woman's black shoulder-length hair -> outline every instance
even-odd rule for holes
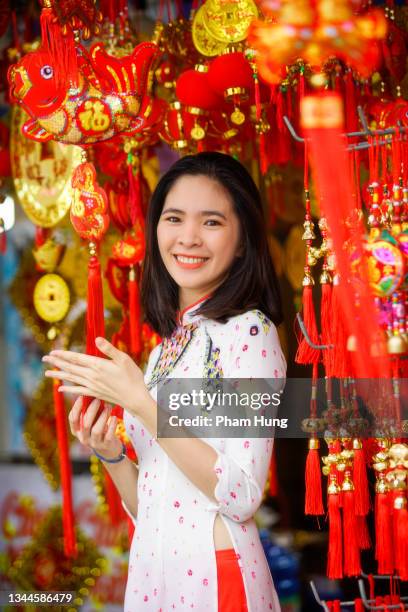
[[[244,246],[242,256],[236,258],[226,279],[196,311],[207,318],[224,323],[231,317],[253,309],[259,309],[277,326],[283,319],[281,299],[277,278],[268,246],[266,227],[259,190],[247,170],[231,156],[217,152],[204,152],[196,155],[188,155],[177,161],[160,179],[153,194],[147,211],[146,228],[146,252],[143,266],[141,284],[141,296],[146,320],[158,334],[164,337],[170,336],[176,326],[176,313],[178,309],[178,286],[167,271],[160,255],[157,236],[157,228],[167,195],[177,180],[184,176],[205,176],[222,185],[232,199],[233,205],[241,226],[241,234]]]

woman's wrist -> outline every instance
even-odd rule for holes
[[[98,452],[94,449],[92,449],[95,456],[105,463],[112,464],[120,463],[122,461],[126,458],[126,446],[123,441],[122,444],[122,448],[119,454],[117,454],[113,457],[108,457]]]

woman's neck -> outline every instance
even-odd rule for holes
[[[179,303],[179,310],[182,312],[198,304],[206,299],[210,296],[212,292],[184,292],[180,294]]]

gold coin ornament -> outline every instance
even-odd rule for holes
[[[200,140],[204,138],[205,136],[205,132],[204,130],[201,126],[197,125],[196,125],[192,128],[191,133],[191,137],[195,140]]]
[[[71,198],[71,177],[73,170],[81,161],[81,149],[76,146],[63,144],[52,141],[41,143],[26,138],[20,130],[29,117],[20,107],[14,106],[12,111],[10,144],[11,152],[11,163],[15,189],[19,200],[26,215],[35,225],[45,228],[54,227],[66,214],[70,208]]]
[[[192,25],[192,37],[195,48],[203,55],[209,57],[213,57],[221,54],[227,46],[227,43],[221,42],[215,39],[208,31],[203,22],[203,18],[204,4],[197,11],[194,17]]]
[[[210,35],[217,40],[223,43],[230,44],[237,43],[246,39],[248,30],[252,21],[258,17],[259,13],[256,5],[253,0],[230,0],[226,1],[220,0],[208,0],[202,7],[203,11],[202,18],[204,26]]]
[[[236,125],[242,125],[245,121],[245,116],[243,112],[238,109],[236,109],[231,113],[230,117],[232,122]]]
[[[35,287],[33,297],[34,307],[39,317],[49,323],[55,323],[62,320],[68,312],[70,303],[70,294],[68,286],[64,279],[60,276],[56,274],[44,274],[37,283]]]

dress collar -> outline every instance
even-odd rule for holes
[[[209,293],[198,300],[192,304],[188,306],[182,310],[177,310],[176,315],[177,325],[180,326],[187,325],[187,324],[201,320],[204,316],[196,313],[196,312],[205,300],[206,301],[210,296],[211,298],[212,293]]]

